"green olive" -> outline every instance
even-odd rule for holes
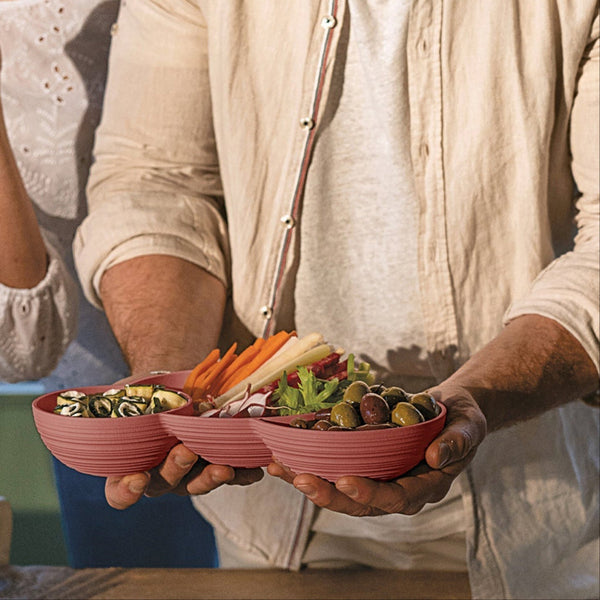
[[[422,393],[415,394],[410,397],[410,403],[416,407],[422,414],[426,420],[432,419],[439,414],[440,409],[433,396],[425,392],[420,392]]]
[[[355,409],[347,402],[342,401],[334,405],[332,409],[330,419],[333,424],[343,427],[354,428],[362,424],[361,419]]]
[[[369,386],[363,381],[358,380],[353,382],[348,386],[344,392],[343,396],[343,400],[347,402],[359,403],[364,395],[369,392]]]
[[[422,414],[417,409],[417,408],[408,402],[398,402],[392,412],[391,420],[394,423],[401,426],[407,426],[416,424],[424,421],[425,420]]]

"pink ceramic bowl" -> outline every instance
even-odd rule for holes
[[[163,413],[163,422],[171,434],[179,440],[188,448],[208,462],[240,468],[254,468],[267,466],[271,461],[271,452],[265,445],[256,431],[255,426],[258,419],[245,417],[231,417],[227,418],[191,416],[179,413]],[[134,383],[141,384],[157,384],[174,389],[181,390],[190,371],[180,371],[141,378]],[[276,421],[287,423],[295,417],[272,417]]]
[[[227,465],[239,468],[253,468],[267,466],[271,461],[271,451],[263,442],[256,429],[256,425],[260,419],[247,417],[209,418],[176,414],[164,414],[164,421],[170,432],[180,440],[184,445],[207,461],[216,464]],[[263,420],[287,423],[295,417],[291,416],[268,418]]]
[[[354,431],[322,431],[298,428],[264,419],[257,420],[255,427],[262,440],[272,453],[273,457],[296,473],[311,473],[333,482],[343,475],[355,475],[381,480],[390,480],[402,475],[424,460],[426,448],[440,432],[445,424],[446,408],[441,402],[441,413],[433,419],[414,425],[387,429]]]
[[[192,414],[193,408],[189,397],[186,405],[161,413],[121,418],[78,418],[55,414],[53,410],[56,405],[56,400],[61,391],[56,391],[42,396],[34,400],[32,407],[35,425],[44,444],[55,457],[66,465],[80,472],[98,476],[121,475],[145,471],[158,465],[166,456],[171,447],[177,443],[177,438],[170,433],[163,420],[167,414]],[[96,386],[90,387],[74,388],[86,394],[102,393],[114,386]]]
[[[446,408],[441,404],[441,413],[433,419],[416,425],[382,430],[358,431],[316,431],[288,427],[294,416],[262,418],[232,417],[227,418],[194,416],[191,400],[181,408],[157,414],[114,419],[72,418],[52,413],[59,391],[39,397],[33,404],[34,420],[43,441],[55,457],[65,464],[81,472],[99,476],[119,475],[147,470],[158,465],[176,443],[181,442],[208,462],[240,468],[254,468],[267,466],[274,457],[297,473],[309,472],[335,482],[341,475],[350,474],[385,480],[400,476],[423,460],[426,447],[439,433],[445,424]],[[138,378],[137,384],[158,384],[170,389],[181,391],[189,370]],[[80,388],[84,394],[99,393],[120,385]]]
[[[191,371],[189,370],[185,370],[181,371],[177,371],[162,373],[158,373],[137,378],[132,380],[130,383],[141,384],[150,384],[161,385],[167,388],[175,390],[182,390],[186,380]]]

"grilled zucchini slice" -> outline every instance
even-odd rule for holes
[[[175,391],[162,389],[157,389],[152,396],[152,401],[156,401],[160,403],[162,410],[170,410],[184,405],[187,401],[183,395]]]

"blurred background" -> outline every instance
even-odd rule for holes
[[[43,385],[34,381],[15,384],[0,383],[0,492],[9,502],[12,510],[13,526],[10,554],[12,564],[30,565],[35,564],[68,565],[67,550],[61,524],[59,501],[54,481],[51,455],[41,441],[33,422],[31,404],[34,398],[44,393]]]

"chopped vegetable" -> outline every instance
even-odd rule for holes
[[[279,414],[283,415],[298,414],[314,412],[331,405],[341,399],[343,391],[337,378],[326,380],[318,379],[313,372],[304,367],[298,368],[299,384],[297,389],[288,384],[286,372],[283,374],[273,397],[274,404],[281,407]]]
[[[280,331],[266,339],[260,338],[238,355],[234,354],[238,344],[233,344],[221,359],[219,349],[214,350],[199,364],[190,372],[184,384],[183,390],[190,395],[196,404],[221,396],[237,386],[251,375],[256,373],[288,343],[291,339],[296,337],[295,332]],[[243,395],[245,387],[241,389]]]
[[[222,358],[216,362],[204,373],[198,376],[193,386],[191,395],[194,400],[199,400],[204,399],[209,393],[212,397],[216,392],[214,383],[217,378],[236,358],[235,351],[237,347],[237,343],[233,343]]]
[[[53,412],[57,414],[75,417],[104,418],[138,416],[146,414],[152,414],[183,406],[188,400],[179,392],[165,389],[161,386],[155,385],[130,386],[126,385],[124,389],[112,389],[100,394],[87,395],[81,392],[74,390],[62,393],[57,396],[57,404]],[[138,395],[131,393],[135,391]]]
[[[220,351],[218,348],[211,351],[204,360],[194,367],[186,379],[182,390],[189,395],[192,395],[193,387],[195,382],[199,375],[206,371],[207,369],[219,359]]]
[[[218,392],[219,395],[224,393],[253,373],[266,362],[290,339],[293,334],[284,331],[280,331],[262,342],[258,351],[253,358],[246,365],[240,365],[229,379]]]

